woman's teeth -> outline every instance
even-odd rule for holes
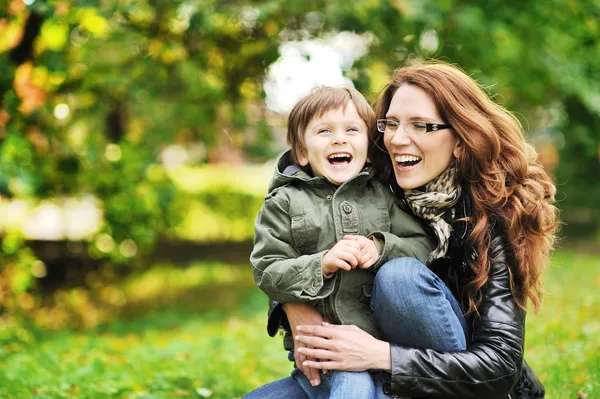
[[[396,155],[394,158],[396,162],[400,164],[402,166],[411,166],[415,165],[420,162],[422,158],[412,155]]]

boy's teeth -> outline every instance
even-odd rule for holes
[[[420,161],[421,159],[420,157],[409,155],[398,155],[396,156],[395,157],[395,161],[398,162],[411,162]]]
[[[333,154],[329,156],[328,159],[343,158],[348,158],[351,156],[348,154]]]

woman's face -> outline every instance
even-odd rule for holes
[[[385,147],[390,155],[397,183],[402,189],[413,189],[424,185],[439,176],[451,163],[457,154],[460,145],[459,140],[452,129],[446,129],[430,132],[423,135],[408,134],[401,125],[396,131],[383,133]],[[398,88],[393,97],[385,118],[401,122],[418,121],[432,123],[446,123],[441,118],[432,100],[424,90],[412,85],[404,84]]]

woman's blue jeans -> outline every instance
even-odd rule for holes
[[[465,319],[457,302],[448,288],[440,278],[420,262],[412,258],[399,258],[388,262],[380,268],[376,274],[371,301],[371,307],[383,339],[393,344],[446,351],[466,350],[468,331]],[[373,397],[386,398],[381,386],[381,378],[373,378],[366,372],[359,373],[345,372],[331,372],[324,376],[320,387],[312,387],[301,371],[295,369],[290,377],[268,384],[248,394],[246,399],[267,398],[305,399]]]

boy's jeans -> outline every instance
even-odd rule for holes
[[[393,344],[447,351],[466,350],[468,331],[465,319],[456,300],[443,282],[423,264],[412,258],[397,258],[383,265],[376,274],[371,304],[377,324],[384,339]],[[382,393],[381,378],[371,379],[371,375],[366,372],[357,373],[345,372],[331,372],[323,376],[320,387],[312,387],[301,371],[294,369],[292,376],[261,387],[247,395],[246,399],[265,398],[307,399],[322,398],[388,398]],[[373,392],[371,383],[375,386],[374,394],[368,392]]]
[[[368,372],[330,371],[326,374],[321,374],[321,385],[314,387],[311,385],[307,378],[298,368],[292,372],[292,376],[302,388],[309,399],[347,398],[365,398],[367,399],[376,397],[376,387],[372,377]]]

